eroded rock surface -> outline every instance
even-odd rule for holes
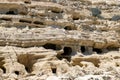
[[[120,22],[120,1],[118,0],[60,0],[4,0],[0,0],[0,80],[120,80]]]

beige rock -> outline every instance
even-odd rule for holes
[[[108,80],[120,80],[120,61],[119,63],[120,57],[120,27],[119,29],[120,24],[119,17],[116,17],[116,21],[113,20],[114,16],[119,16],[120,10],[119,12],[119,7],[120,1],[118,0],[87,0],[0,0],[0,79],[3,80],[55,80],[53,79],[60,80],[85,80],[89,79]],[[94,8],[94,9],[99,8],[100,12],[98,16],[92,16],[93,12],[90,10]]]
[[[28,12],[28,11],[25,5],[24,4],[14,3],[9,3],[11,4],[7,3],[0,3],[0,10],[1,14],[16,14],[14,15],[21,14],[27,14]]]

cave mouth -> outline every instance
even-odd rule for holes
[[[69,26],[64,27],[65,30],[71,30],[73,29]]]
[[[5,59],[4,57],[0,57],[0,68],[3,72],[5,75],[6,71],[6,67],[4,66],[5,62],[4,58]]]
[[[1,68],[3,71],[3,73],[6,73],[6,69],[3,65]]]
[[[37,24],[44,25],[44,23],[39,21],[35,21],[32,23]]]
[[[63,51],[64,49],[64,53],[61,55],[71,55],[72,51],[72,48],[70,47],[64,47]]]
[[[93,47],[93,52],[97,52],[95,53],[100,54],[102,53],[102,49],[94,48]]]
[[[81,18],[77,17],[73,17],[73,20],[79,20]]]
[[[20,74],[19,71],[14,71],[15,74],[18,75]]]
[[[0,18],[0,20],[11,21],[13,20],[11,18],[7,18],[3,17],[4,18]]]
[[[52,69],[52,73],[56,74],[57,70],[56,68],[52,68],[51,71]]]
[[[11,15],[17,15],[18,14],[18,10],[16,9],[11,9],[7,12],[6,13],[6,14]]]
[[[62,49],[60,45],[48,43],[42,46],[46,49],[47,49],[60,50]]]
[[[56,13],[57,14],[65,12],[62,10],[58,11],[60,10],[52,9],[50,9],[52,13]]]
[[[73,52],[71,47],[64,47],[63,52],[62,54],[57,55],[57,58],[60,60],[65,59],[70,62],[71,60],[72,52]]]
[[[25,4],[31,4],[31,2],[29,1],[24,1]]]
[[[24,19],[20,19],[19,22],[26,23],[32,23],[32,21]]]
[[[85,47],[85,46],[81,46],[81,49],[80,49],[83,54],[86,50]]]

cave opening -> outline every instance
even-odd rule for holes
[[[35,21],[32,23],[37,24],[44,25],[44,23],[39,21]]]
[[[15,15],[15,12],[13,11],[9,11],[5,14],[11,14]]]
[[[20,74],[19,71],[14,71],[15,74],[18,75]]]
[[[56,68],[52,68],[52,73],[56,74]]]
[[[31,4],[31,2],[29,1],[24,1],[25,4]]]
[[[81,46],[81,52],[84,53],[86,51],[85,46]]]
[[[4,66],[5,62],[4,58],[5,59],[4,57],[0,57],[0,67],[4,74],[5,72],[6,74],[6,67]]]
[[[69,26],[64,27],[65,30],[71,30],[73,29]]]
[[[94,48],[93,47],[93,51],[96,52],[98,53],[96,54],[101,54],[102,53],[102,49]]]
[[[120,65],[116,63],[116,65],[115,63],[116,67],[120,67]]]
[[[5,67],[1,67],[1,68],[3,71],[3,73],[6,73],[6,68]]]
[[[57,55],[57,58],[60,60],[65,59],[70,62],[71,60],[72,52],[72,48],[70,47],[64,47],[63,52],[62,54]]]
[[[49,43],[46,44],[42,46],[46,49],[47,49],[60,50],[62,49],[60,45],[53,44]]]
[[[11,21],[13,20],[11,18],[7,18],[3,17],[4,18],[0,18],[0,20]]]
[[[11,15],[17,15],[18,14],[18,10],[16,9],[11,9],[7,12],[6,13],[6,14]]]
[[[65,12],[63,10],[59,10],[61,11],[54,9],[51,10],[50,8],[51,12],[58,14],[61,13]]]
[[[61,55],[71,55],[72,51],[71,47],[64,47],[63,51],[64,49],[64,53]]]
[[[25,70],[30,73],[31,72],[29,68],[26,66],[25,65]]]
[[[73,20],[79,20],[81,18],[77,17],[73,17]]]
[[[28,23],[32,23],[32,21],[23,19],[20,19],[19,22]]]

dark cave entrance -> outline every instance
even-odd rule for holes
[[[93,47],[93,52],[97,52],[95,53],[100,54],[102,53],[102,49],[94,48]]]
[[[5,58],[4,57],[0,57],[0,68],[2,69],[3,73],[6,73],[6,67],[4,66],[5,62],[4,60]]]
[[[39,21],[35,21],[32,23],[39,25],[44,25],[44,23]]]
[[[7,12],[6,13],[6,14],[11,15],[17,15],[18,14],[18,10],[16,9],[11,9]]]
[[[62,49],[60,45],[53,44],[49,43],[46,44],[42,46],[46,49],[47,49],[60,50]]]
[[[85,46],[81,46],[81,49],[80,49],[83,54],[86,50],[85,47]]]
[[[1,68],[3,71],[3,73],[6,73],[6,68],[5,67],[1,67]]]
[[[30,73],[31,71],[31,69],[27,66],[25,66],[25,70]]]
[[[72,52],[72,48],[70,47],[64,47],[63,51],[64,51],[62,54],[57,56],[59,58],[57,59],[61,59],[59,60],[65,59],[70,62],[71,60]]]
[[[24,19],[20,19],[19,22],[26,23],[32,23],[32,21]]]
[[[64,53],[61,55],[71,55],[72,51],[71,47],[64,47]]]
[[[73,29],[69,26],[64,27],[65,30],[71,30]]]
[[[15,12],[13,11],[9,11],[5,14],[10,14],[15,15]]]
[[[62,54],[57,55],[57,58],[61,60],[64,59],[65,59],[70,62],[71,60],[72,52],[73,52],[71,47],[64,47],[63,52]]]
[[[18,75],[20,74],[19,71],[14,71],[15,74]]]
[[[52,68],[52,73],[56,74],[57,69],[56,68]]]
[[[25,4],[31,4],[31,2],[29,1],[24,1]]]
[[[81,18],[77,17],[73,17],[73,20],[79,20]]]

